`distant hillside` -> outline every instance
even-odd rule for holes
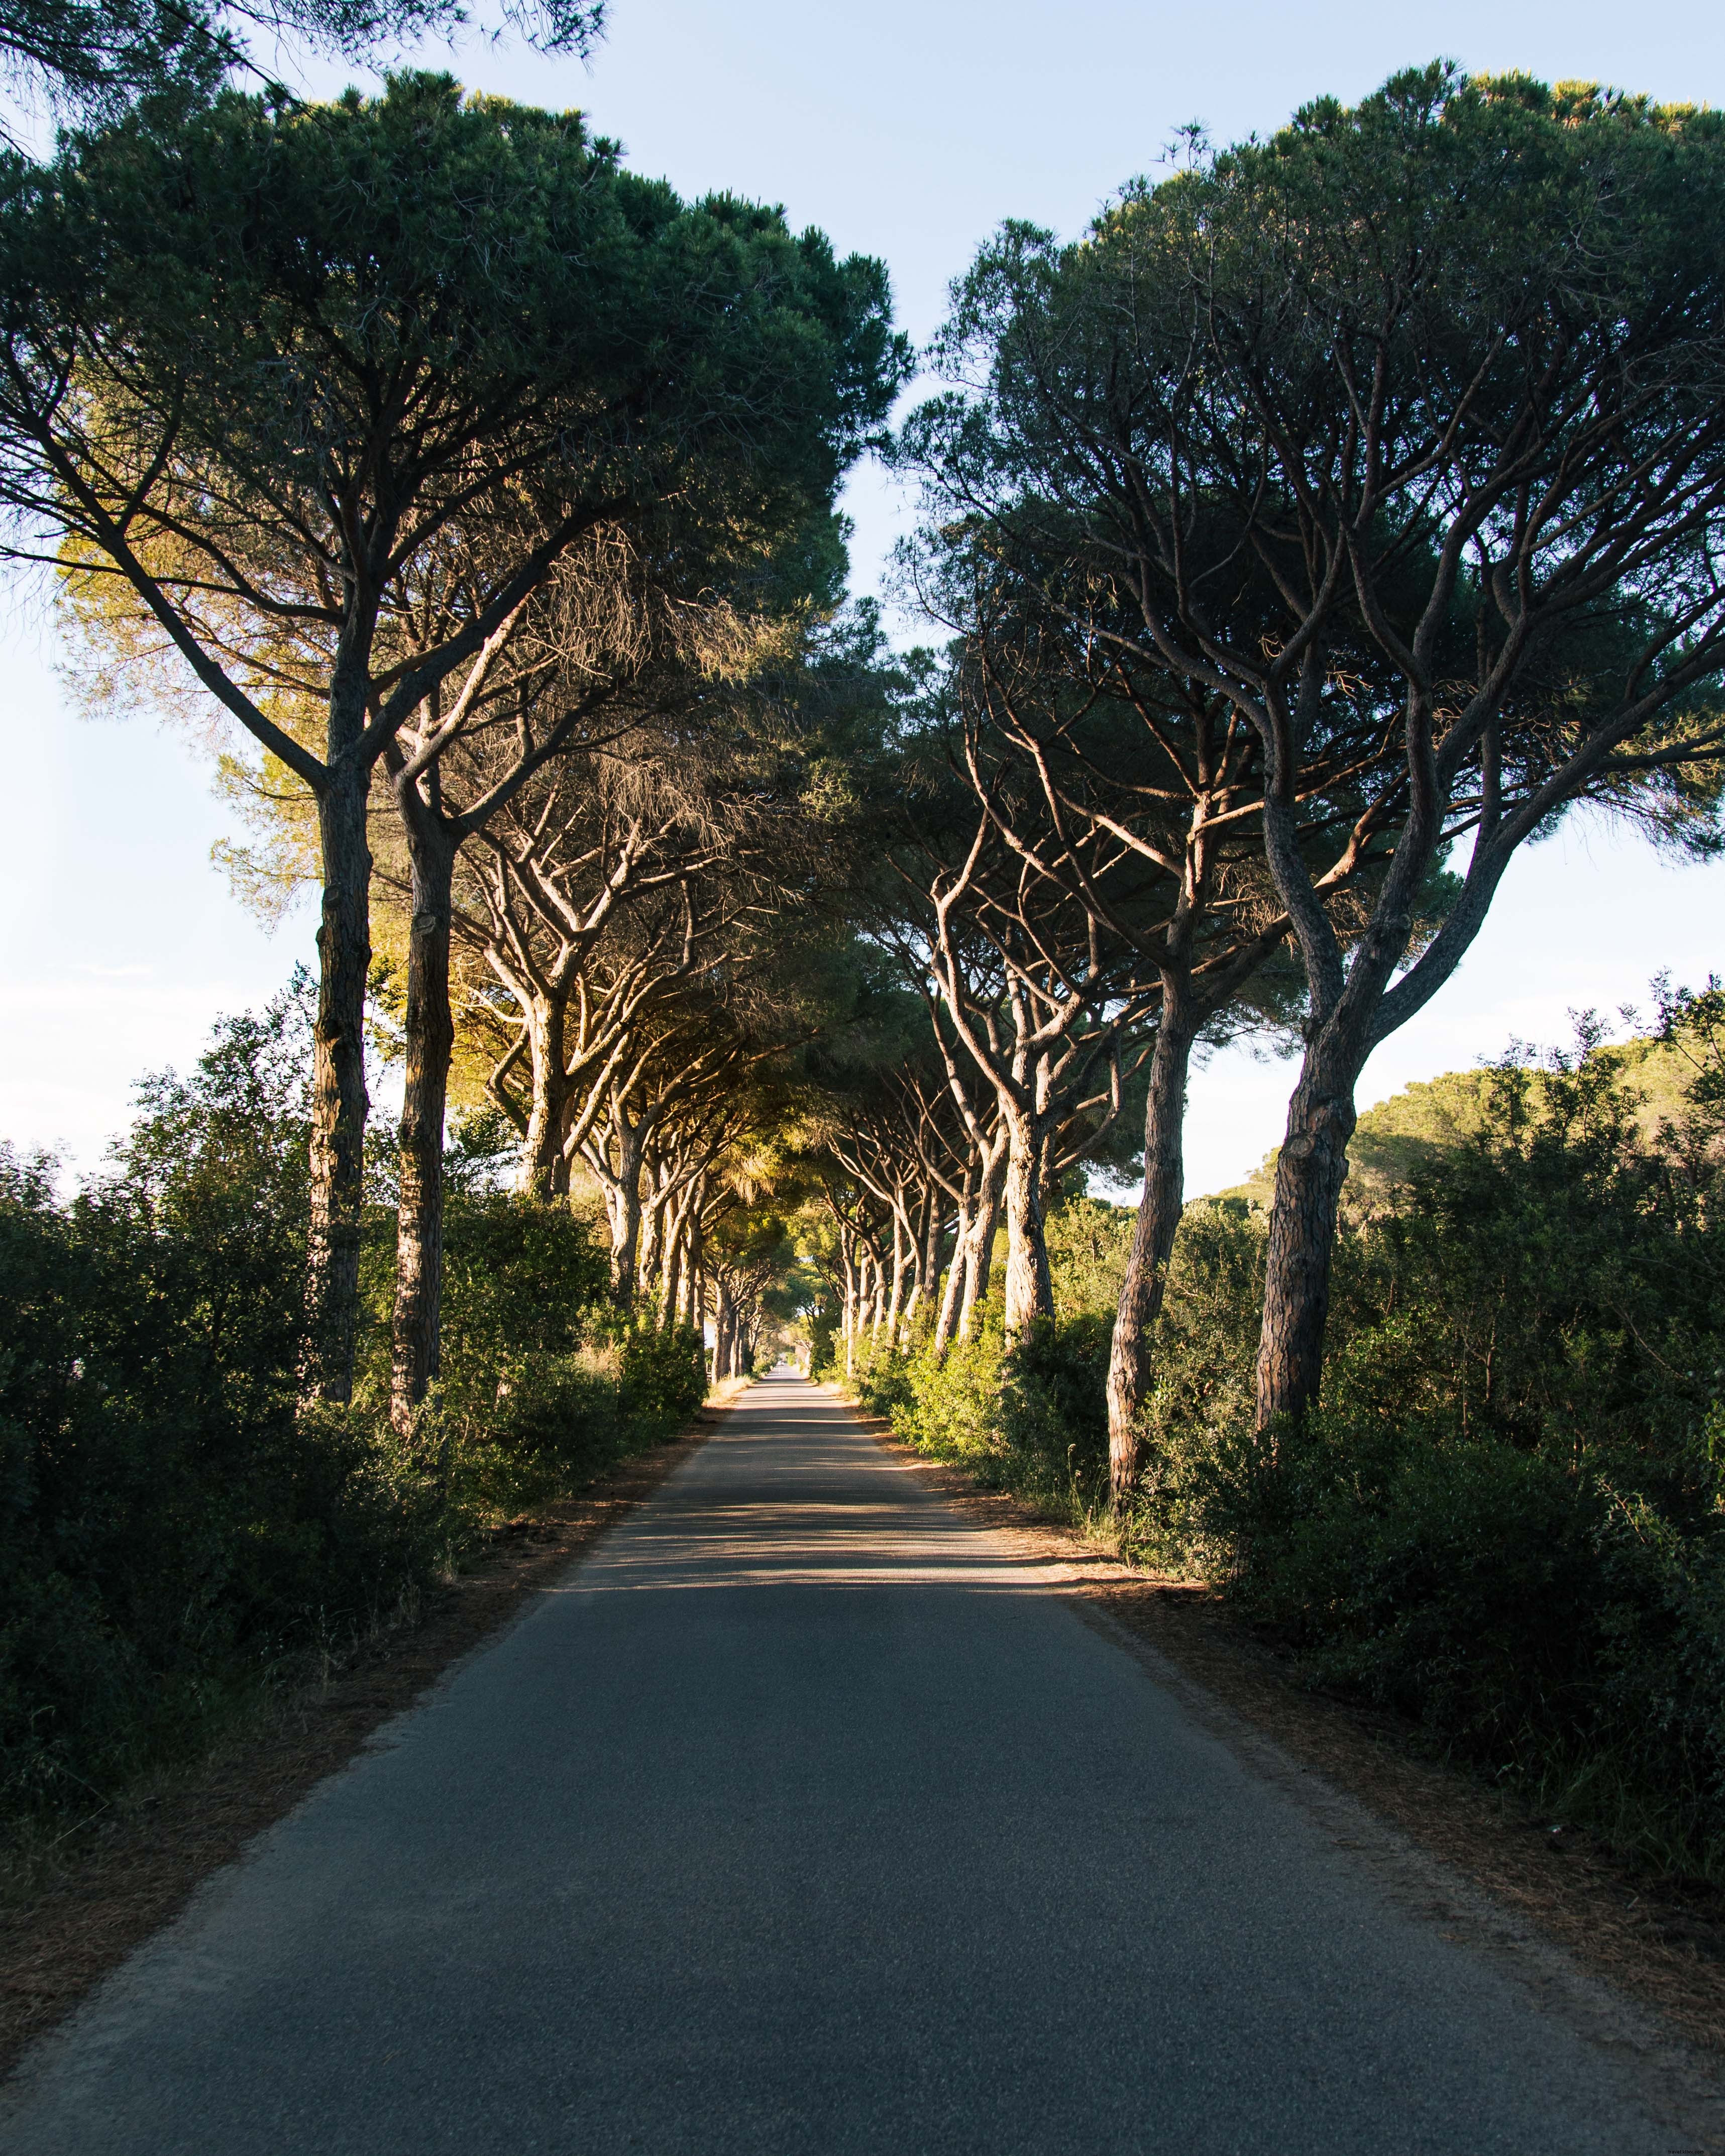
[[[1357,1208],[1380,1204],[1415,1171],[1466,1144],[1480,1131],[1486,1070],[1444,1073],[1429,1081],[1418,1081],[1362,1114],[1349,1149],[1350,1167],[1343,1203]],[[1691,1067],[1676,1051],[1651,1040],[1634,1040],[1600,1051],[1633,1075],[1633,1083],[1645,1097],[1639,1120],[1647,1131],[1678,1116]],[[1256,1172],[1237,1186],[1209,1194],[1267,1210],[1272,1196],[1279,1147],[1268,1153]]]

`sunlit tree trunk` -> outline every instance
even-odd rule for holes
[[[568,1091],[566,1066],[567,997],[555,993],[546,994],[534,992],[524,1012],[528,1034],[527,1049],[531,1091],[528,1124],[522,1146],[520,1185],[524,1193],[546,1201],[567,1194],[570,1176],[562,1138]]]
[[[964,1255],[964,1273],[957,1335],[962,1340],[971,1337],[976,1309],[988,1296],[1000,1207],[1000,1193],[1004,1168],[1004,1143],[996,1147],[993,1158],[986,1163],[980,1185],[977,1206]]]
[[[1003,1106],[1009,1133],[1004,1188],[1008,1241],[1004,1325],[1009,1341],[1019,1336],[1037,1321],[1053,1316],[1053,1294],[1045,1228],[1042,1151],[1034,1116]]]
[[[966,1162],[952,1247],[948,1262],[932,1342],[932,1352],[937,1361],[944,1356],[956,1327],[964,1281],[967,1242],[979,1191],[978,1164],[973,1156]]]

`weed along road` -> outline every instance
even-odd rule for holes
[[[933,1496],[817,1388],[781,1375],[757,1386],[701,1450],[493,1644],[205,1888],[184,1918],[136,1954],[28,2065],[0,2112],[0,2148],[19,2156],[374,2156],[535,2152],[1033,2156],[1162,2151],[1318,2156],[1669,2151],[1690,2145],[1642,2108],[1634,2059],[1516,1971],[1513,1956],[1448,1925],[1420,1874],[1349,1841],[1329,1812],[1206,1720],[1061,1589],[1062,1576]]]

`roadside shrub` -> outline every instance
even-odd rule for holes
[[[1713,1078],[1719,1031],[1690,1036],[1691,1076],[1673,1113],[1652,1122],[1635,1081],[1642,1050],[1607,1049],[1588,1021],[1574,1050],[1486,1072],[1466,1142],[1430,1149],[1348,1219],[1338,1243],[1323,1405],[1300,1427],[1254,1443],[1250,1409],[1262,1216],[1228,1222],[1215,1206],[1190,1209],[1183,1226],[1158,1342],[1158,1383],[1146,1419],[1151,1465],[1130,1528],[1142,1548],[1180,1547],[1208,1565],[1244,1612],[1296,1646],[1311,1676],[1420,1721],[1440,1741],[1659,1862],[1725,1877],[1725,1489],[1720,1392],[1725,1378],[1725,1267],[1717,1243],[1725,1188],[1725,1132]]]
[[[1525,1050],[1467,1081],[1395,1104],[1395,1138],[1348,1194],[1336,1253],[1323,1404],[1301,1427],[1255,1438],[1253,1389],[1268,1219],[1245,1195],[1194,1202],[1183,1218],[1157,1329],[1140,1486],[1129,1506],[1106,1517],[1105,1389],[1109,1325],[1131,1215],[1075,1199],[1050,1215],[1057,1318],[1004,1354],[998,1307],[937,1365],[923,1348],[865,1362],[854,1380],[860,1399],[908,1441],[1108,1536],[1140,1560],[1210,1579],[1245,1616],[1295,1650],[1308,1676],[1420,1723],[1436,1743],[1658,1865],[1725,1879],[1725,993],[1672,997],[1662,987],[1658,1111],[1639,1083],[1653,1053],[1645,1044],[1609,1047],[1588,1020],[1574,1049],[1534,1060]],[[1421,1132],[1425,1099],[1466,1110]]]
[[[932,1456],[960,1460],[986,1485],[1009,1489],[1064,1516],[1084,1517],[1106,1488],[1106,1429],[1104,1392],[1111,1327],[1098,1313],[1040,1325],[1009,1353],[1004,1347],[999,1306],[993,1303],[983,1311],[970,1339],[952,1341],[944,1357],[937,1360],[925,1339],[906,1351],[880,1350],[859,1362],[851,1387],[865,1409],[888,1420],[897,1436]]]
[[[298,1323],[269,1272],[281,1219],[299,1168],[292,1147],[239,1147],[239,1173],[221,1173],[225,1118],[188,1087],[160,1082],[148,1098],[203,1144],[182,1184],[167,1173],[155,1120],[91,1194],[66,1208],[55,1201],[50,1163],[0,1153],[0,1809],[69,1799],[112,1787],[164,1740],[204,1719],[241,1666],[267,1667],[332,1634],[362,1629],[418,1590],[436,1547],[434,1493],[388,1435],[340,1410],[295,1411],[290,1383]],[[236,1028],[212,1055],[218,1085],[260,1043]]]
[[[297,986],[263,1015],[223,1021],[193,1073],[146,1081],[135,1125],[83,1194],[62,1202],[54,1163],[0,1151],[0,1815],[97,1806],[141,1768],[193,1744],[273,1675],[301,1671],[404,1614],[487,1526],[568,1490],[688,1417],[706,1392],[699,1339],[618,1322],[608,1307],[608,1268],[586,1226],[565,1208],[536,1207],[493,1189],[458,1132],[447,1219],[442,1393],[403,1443],[385,1414],[394,1220],[387,1204],[372,1205],[363,1260],[367,1324],[352,1407],[297,1403],[307,1183],[306,1004]]]
[[[706,1359],[701,1332],[688,1325],[658,1326],[649,1322],[630,1325],[620,1333],[619,1377],[624,1413],[633,1418],[670,1427],[685,1419],[699,1408],[706,1394]]]

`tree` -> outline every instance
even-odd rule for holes
[[[314,49],[355,59],[383,44],[408,44],[431,32],[454,33],[470,19],[457,0],[6,0],[0,7],[0,71],[26,95],[40,95],[56,115],[90,123],[111,120],[141,95],[167,92],[205,94],[233,71],[256,73],[245,42],[248,30],[286,33]],[[502,19],[543,53],[587,53],[603,31],[605,0],[503,0]]]
[[[942,686],[931,723],[909,742],[896,821],[901,834],[890,855],[900,886],[896,909],[884,910],[880,932],[897,952],[907,977],[932,994],[930,1015],[956,1103],[966,1118],[982,1169],[968,1265],[977,1274],[986,1260],[978,1239],[992,1235],[996,1173],[1008,1230],[1005,1328],[1013,1336],[1054,1312],[1042,1216],[1047,1194],[1064,1172],[1092,1153],[1117,1120],[1133,1070],[1147,1050],[1144,1023],[1155,989],[1142,978],[1135,945],[1052,870],[1048,855],[1065,847],[1043,815],[1034,783],[1015,759],[1000,757],[977,721],[977,701],[987,693],[962,659]],[[1095,824],[1076,843],[1093,883],[1108,886],[1119,913],[1136,916],[1152,904],[1158,875]],[[972,1065],[993,1096],[994,1132],[986,1142],[959,1064]]]
[[[1725,162],[1719,116],[1515,79],[1470,82],[1436,67],[1397,78],[1354,111],[1322,101],[1268,145],[1250,145],[1158,187],[1133,187],[1070,258],[1100,295],[1088,320],[1132,358],[1128,394],[1066,445],[1097,548],[1114,554],[1137,616],[1115,630],[1143,665],[1217,696],[1260,744],[1264,863],[1298,948],[1307,984],[1306,1052],[1279,1167],[1257,1385],[1260,1424],[1301,1411],[1318,1387],[1331,1249],[1358,1075],[1371,1050],[1434,994],[1472,941],[1515,849],[1576,798],[1604,798],[1696,844],[1712,843],[1706,804],[1725,744],[1717,699],[1725,605],[1715,563],[1725,484],[1725,300],[1717,212]],[[1300,824],[1332,732],[1323,714],[1353,697],[1348,653],[1369,655],[1368,680],[1394,685],[1394,721],[1358,776],[1359,808],[1337,855],[1378,858],[1371,906],[1353,924],[1332,916]],[[1438,932],[1420,950],[1422,894],[1452,844],[1471,836],[1472,857]]]
[[[1070,446],[1088,429],[1129,439],[1137,363],[1109,287],[1081,252],[1075,259],[1014,232],[987,250],[957,292],[959,305],[943,341],[949,370],[960,374],[979,362],[980,388],[923,406],[901,437],[900,457],[921,469],[930,518],[911,554],[922,602],[960,634],[974,726],[1024,778],[1001,834],[1154,982],[1154,1034],[1145,1076],[1142,1192],[1113,1329],[1107,1384],[1111,1490],[1119,1503],[1137,1481],[1151,1344],[1183,1202],[1183,1122],[1190,1062],[1197,1045],[1255,1024],[1286,1028],[1295,1016],[1300,978],[1286,950],[1290,923],[1262,860],[1259,827],[1265,767],[1259,737],[1221,696],[1137,654],[1137,583],[1118,544],[1099,536],[1094,473],[1070,469]],[[1394,690],[1357,640],[1331,655],[1348,694],[1323,701],[1308,737],[1296,814],[1298,839],[1329,917],[1345,932],[1354,930],[1382,855],[1352,838],[1362,802],[1359,781],[1394,724]],[[1277,629],[1276,588],[1248,553],[1232,567],[1227,604],[1236,619],[1256,607],[1267,635]],[[990,799],[972,756],[973,786]]]
[[[147,615],[211,696],[317,796],[324,889],[313,1144],[308,1386],[340,1398],[350,1388],[357,1305],[364,1081],[361,1030],[369,952],[366,811],[372,769],[415,712],[479,654],[583,534],[680,504],[754,528],[823,501],[891,397],[902,365],[877,264],[835,261],[819,234],[793,239],[778,216],[724,198],[695,206],[620,169],[614,146],[589,140],[578,117],[464,98],[446,77],[407,76],[379,98],[307,109],[228,93],[186,117],[158,102],[108,131],[71,140],[50,168],[7,167],[0,208],[0,497],[13,512],[13,551],[110,589]],[[479,551],[489,572],[432,649],[390,633],[413,602],[416,569],[455,531],[518,538]],[[275,707],[322,711],[321,753]]]
[[[760,586],[763,563],[753,550],[737,560],[734,529],[713,524],[689,530],[674,510],[649,534],[603,527],[565,552],[552,576],[493,634],[470,666],[449,709],[436,692],[385,749],[382,761],[408,852],[403,1106],[401,1123],[393,1414],[405,1431],[436,1376],[444,1118],[454,1032],[449,992],[455,863],[461,847],[489,828],[555,759],[566,767],[550,779],[552,798],[588,781],[595,762],[626,771],[636,797],[668,790],[640,769],[676,731],[679,767],[695,763],[691,736],[706,703],[720,703],[787,624],[781,618],[745,619],[722,594],[725,583]],[[488,577],[459,542],[437,562],[406,623],[415,651],[435,648],[469,612]],[[559,955],[565,974],[588,949],[643,857],[630,848]],[[698,789],[680,767],[672,823],[691,824]],[[515,887],[567,903],[522,862],[516,863]],[[526,825],[539,840],[567,839],[555,822],[529,812]],[[711,835],[711,815],[705,843],[712,859],[726,850]],[[506,844],[498,862],[506,899],[509,854]],[[685,891],[692,861],[685,850],[679,862]],[[806,603],[806,594],[784,591],[780,603]]]

